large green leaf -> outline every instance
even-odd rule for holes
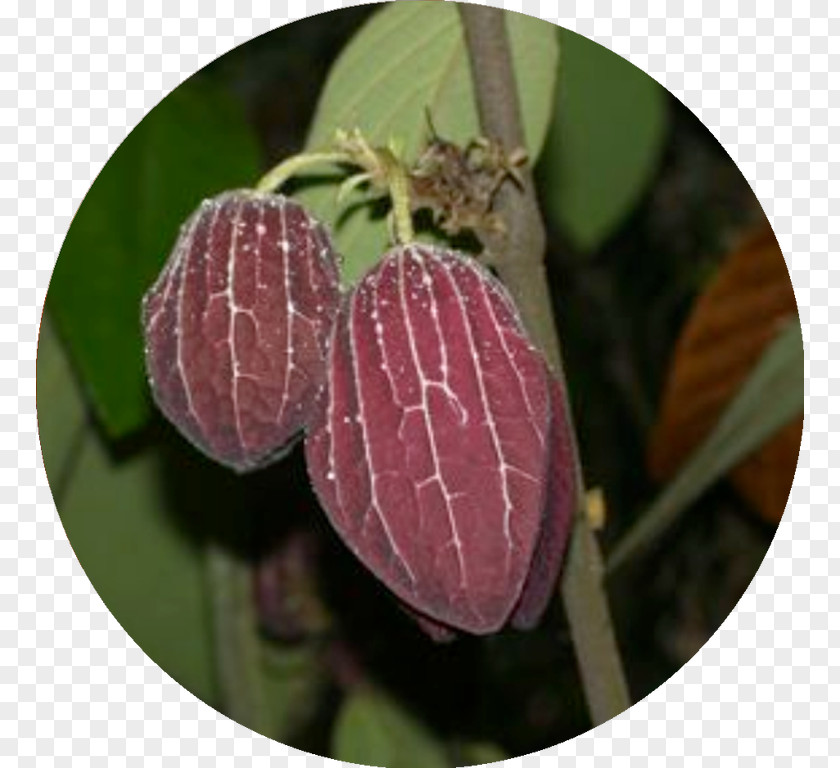
[[[121,462],[111,457],[101,439],[91,430],[81,448],[74,474],[59,504],[59,513],[76,556],[108,609],[143,650],[170,675],[201,699],[214,702],[215,690],[207,606],[204,588],[201,549],[176,530],[170,500],[162,481],[162,459],[157,453],[149,452]]]
[[[131,132],[99,174],[75,216],[64,243],[50,285],[48,301],[60,335],[69,346],[72,362],[81,376],[96,413],[111,436],[122,436],[141,426],[149,413],[139,321],[140,299],[163,264],[176,237],[179,225],[204,197],[232,187],[252,184],[258,172],[258,146],[239,106],[212,82],[196,76],[169,95]]]
[[[344,701],[334,728],[332,740],[332,757],[339,760],[373,766],[384,766],[388,768],[449,768],[449,763],[444,748],[424,726],[382,693],[369,690],[360,690],[353,693]]]
[[[398,141],[408,162],[415,158],[428,136],[426,109],[431,114],[436,131],[444,138],[461,143],[480,134],[467,56],[456,4],[419,1],[390,3],[372,17],[347,46],[334,64],[321,97],[307,143],[310,149],[322,149],[329,144],[336,129],[360,128],[373,144],[385,144],[391,137]],[[516,13],[506,14],[528,150],[533,160],[539,155],[551,117],[554,85],[558,68],[557,28],[544,21]],[[322,184],[302,192],[299,199],[333,227],[340,252],[345,256],[344,275],[351,282],[377,260],[387,245],[386,228],[381,220],[373,220],[370,208],[362,205],[358,195],[348,199],[349,214],[335,201],[336,185]]]
[[[548,138],[540,170],[545,190],[546,213],[562,228],[576,246],[582,249],[595,249],[604,242],[638,202],[654,172],[662,151],[667,119],[666,92],[656,81],[607,48],[568,30],[563,30],[561,41],[563,48],[563,67],[558,83],[557,114]]]
[[[215,695],[201,550],[178,531],[172,508],[171,494],[163,482],[161,454],[148,450],[125,461],[113,458],[96,430],[85,424],[84,403],[61,345],[57,340],[46,316],[40,334],[36,371],[39,432],[45,467],[62,522],[75,553],[104,603],[130,635],[165,671],[202,699],[212,701]]]
[[[39,436],[45,468],[55,495],[65,485],[72,470],[76,450],[83,440],[86,427],[86,412],[85,405],[76,385],[70,366],[60,342],[56,335],[51,318],[45,313],[42,322],[38,341],[36,391]]]
[[[716,481],[802,411],[804,395],[804,356],[799,321],[793,318],[780,332],[776,339],[767,348],[750,376],[730,403],[713,431],[651,506],[614,548],[607,561],[608,570],[615,570],[655,541],[679,516],[693,502]]]

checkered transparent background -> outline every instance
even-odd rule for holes
[[[38,447],[35,406],[35,363],[37,328],[51,272],[72,215],[100,169],[129,130],[178,83],[212,59],[260,33],[303,16],[358,3],[333,0],[143,2],[2,0],[0,7],[0,241],[4,244],[0,277],[0,420],[3,426],[0,448],[0,713],[0,765],[269,765],[321,765],[323,760],[269,741],[224,718],[179,686],[147,658],[104,607],[75,558],[56,515]],[[840,38],[840,18],[829,18],[830,0],[708,0],[679,3],[626,0],[508,0],[502,5],[562,24],[603,43],[647,71],[690,106],[730,152],[761,200],[787,257],[801,313],[807,355],[806,419],[802,451],[788,509],[769,554],[747,594],[708,645],[667,684],[617,719],[577,739],[535,755],[510,761],[510,765],[558,765],[563,758],[577,757],[577,766],[664,765],[670,759],[684,759],[684,765],[791,765],[796,757],[817,767],[840,753],[840,739],[828,723],[840,720],[840,612],[840,556],[832,542],[840,538],[840,522],[830,523],[830,500],[840,500],[840,483],[831,482],[831,371],[840,375],[840,342],[832,349],[830,323],[840,317],[829,292],[840,290],[840,267],[831,267],[830,253],[839,251],[840,190],[840,58],[829,41]]]

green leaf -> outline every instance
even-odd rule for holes
[[[382,693],[369,690],[358,690],[345,699],[334,727],[332,742],[332,757],[339,760],[373,766],[384,766],[388,768],[448,768],[449,764],[444,748],[424,726]]]
[[[326,148],[337,128],[360,128],[373,145],[387,143],[391,137],[399,141],[406,161],[415,159],[428,136],[426,109],[430,112],[438,135],[461,144],[480,134],[468,62],[456,4],[420,2],[391,3],[379,10],[349,43],[332,68],[320,100],[308,140],[309,150]],[[508,12],[507,17],[528,150],[533,161],[539,156],[551,116],[554,84],[558,67],[557,28],[543,20]],[[335,202],[336,184],[322,184],[303,191],[298,198],[320,218],[332,225],[340,252],[345,256],[344,275],[350,283],[377,261],[388,245],[385,222],[375,218],[359,193],[349,198],[350,213]]]
[[[172,509],[171,490],[164,485],[161,454],[151,449],[124,461],[114,458],[95,429],[85,426],[84,403],[61,346],[53,332],[49,317],[45,317],[40,334],[36,370],[39,433],[45,466],[63,525],[74,551],[91,582],[110,611],[143,650],[169,674],[202,699],[213,701],[215,691],[204,588],[201,550],[180,532]]]
[[[800,327],[797,318],[787,323],[763,354],[750,376],[730,403],[713,431],[657,499],[615,547],[607,561],[607,569],[612,572],[650,545],[677,520],[680,514],[714,483],[803,410],[804,394],[804,355]]]
[[[162,481],[161,455],[151,451],[119,463],[112,458],[100,438],[91,430],[82,446],[74,474],[61,501],[59,513],[76,556],[108,609],[143,650],[177,681],[201,699],[211,702],[216,698],[209,622],[204,585],[202,550],[177,531],[169,497]]]
[[[540,169],[543,182],[546,214],[566,233],[576,247],[585,250],[595,250],[610,236],[637,204],[653,175],[662,152],[667,120],[666,92],[656,81],[621,57],[591,40],[567,30],[562,30],[563,63],[555,106],[556,118],[550,131]]]
[[[252,184],[259,168],[257,143],[238,105],[212,82],[197,75],[164,99],[126,138],[99,174],[74,218],[56,264],[49,291],[48,303],[98,417],[111,437],[121,437],[142,426],[149,413],[139,318],[141,297],[162,266],[177,235],[179,225],[204,198],[228,188]]]
[[[483,765],[503,761],[509,758],[509,755],[497,745],[490,742],[463,742],[456,745],[455,751],[456,757],[456,765],[461,766],[468,766]]]
[[[327,689],[328,681],[322,656],[313,643],[299,647],[265,646],[265,673],[263,685],[272,725],[271,737],[283,742],[288,742],[308,723],[315,717],[322,702],[321,697]]]
[[[36,401],[38,405],[38,429],[45,469],[50,479],[54,495],[58,499],[71,471],[76,451],[83,438],[86,425],[86,411],[83,399],[78,391],[70,366],[60,342],[56,335],[51,318],[45,313],[41,324],[37,354]]]

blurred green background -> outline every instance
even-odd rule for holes
[[[166,672],[206,702],[220,708],[205,560],[208,543],[229,550],[254,566],[254,593],[260,613],[271,736],[315,753],[391,765],[463,765],[528,753],[570,738],[590,727],[562,609],[555,604],[538,630],[437,645],[427,639],[337,539],[310,492],[299,448],[287,461],[241,478],[201,457],[154,410],[144,378],[139,300],[163,264],[181,223],[204,196],[255,183],[261,172],[304,145],[323,83],[338,53],[376,9],[369,5],[316,16],[262,36],[220,58],[173,91],[126,139],[91,188],[68,233],[48,293],[37,362],[37,401],[41,445],[55,501],[74,551],[99,594],[124,628]],[[603,490],[608,516],[601,536],[607,552],[650,505],[660,488],[647,470],[646,455],[677,337],[697,297],[714,276],[739,236],[764,220],[753,193],[722,147],[685,107],[627,61],[572,33],[559,31],[560,57],[555,100],[546,118],[547,138],[536,171],[551,244],[547,260],[588,484]],[[639,700],[667,679],[701,647],[735,606],[766,552],[775,530],[728,483],[713,483],[654,545],[609,585],[619,640],[634,700]]]

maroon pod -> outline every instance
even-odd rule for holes
[[[326,344],[339,301],[337,262],[326,230],[299,205],[279,195],[238,190],[205,201],[183,226],[168,262],[143,300],[142,319],[146,343],[146,362],[152,391],[159,407],[190,441],[215,460],[241,471],[261,465],[283,449],[306,424],[325,375]]]
[[[558,586],[559,575],[570,533],[577,499],[577,489],[571,432],[565,413],[565,401],[562,385],[552,376],[549,383],[552,413],[549,447],[549,468],[547,480],[547,491],[541,530],[530,569],[517,605],[511,619],[511,624],[518,629],[531,629],[538,623]]]
[[[559,577],[571,530],[577,497],[577,486],[570,426],[566,418],[563,388],[558,380],[551,376],[549,383],[552,414],[548,462],[547,491],[541,526],[531,564],[521,593],[509,622],[516,629],[529,630],[537,625],[559,587]],[[446,642],[455,638],[455,633],[448,627],[409,609],[421,628],[437,642]]]
[[[528,340],[511,301],[501,284],[472,259],[438,247],[413,245],[393,248],[345,299],[335,323],[328,361],[328,380],[307,438],[307,462],[314,487],[335,528],[358,557],[411,608],[434,622],[477,634],[496,631],[509,619],[521,595],[543,526],[551,415],[547,372],[542,358]]]

